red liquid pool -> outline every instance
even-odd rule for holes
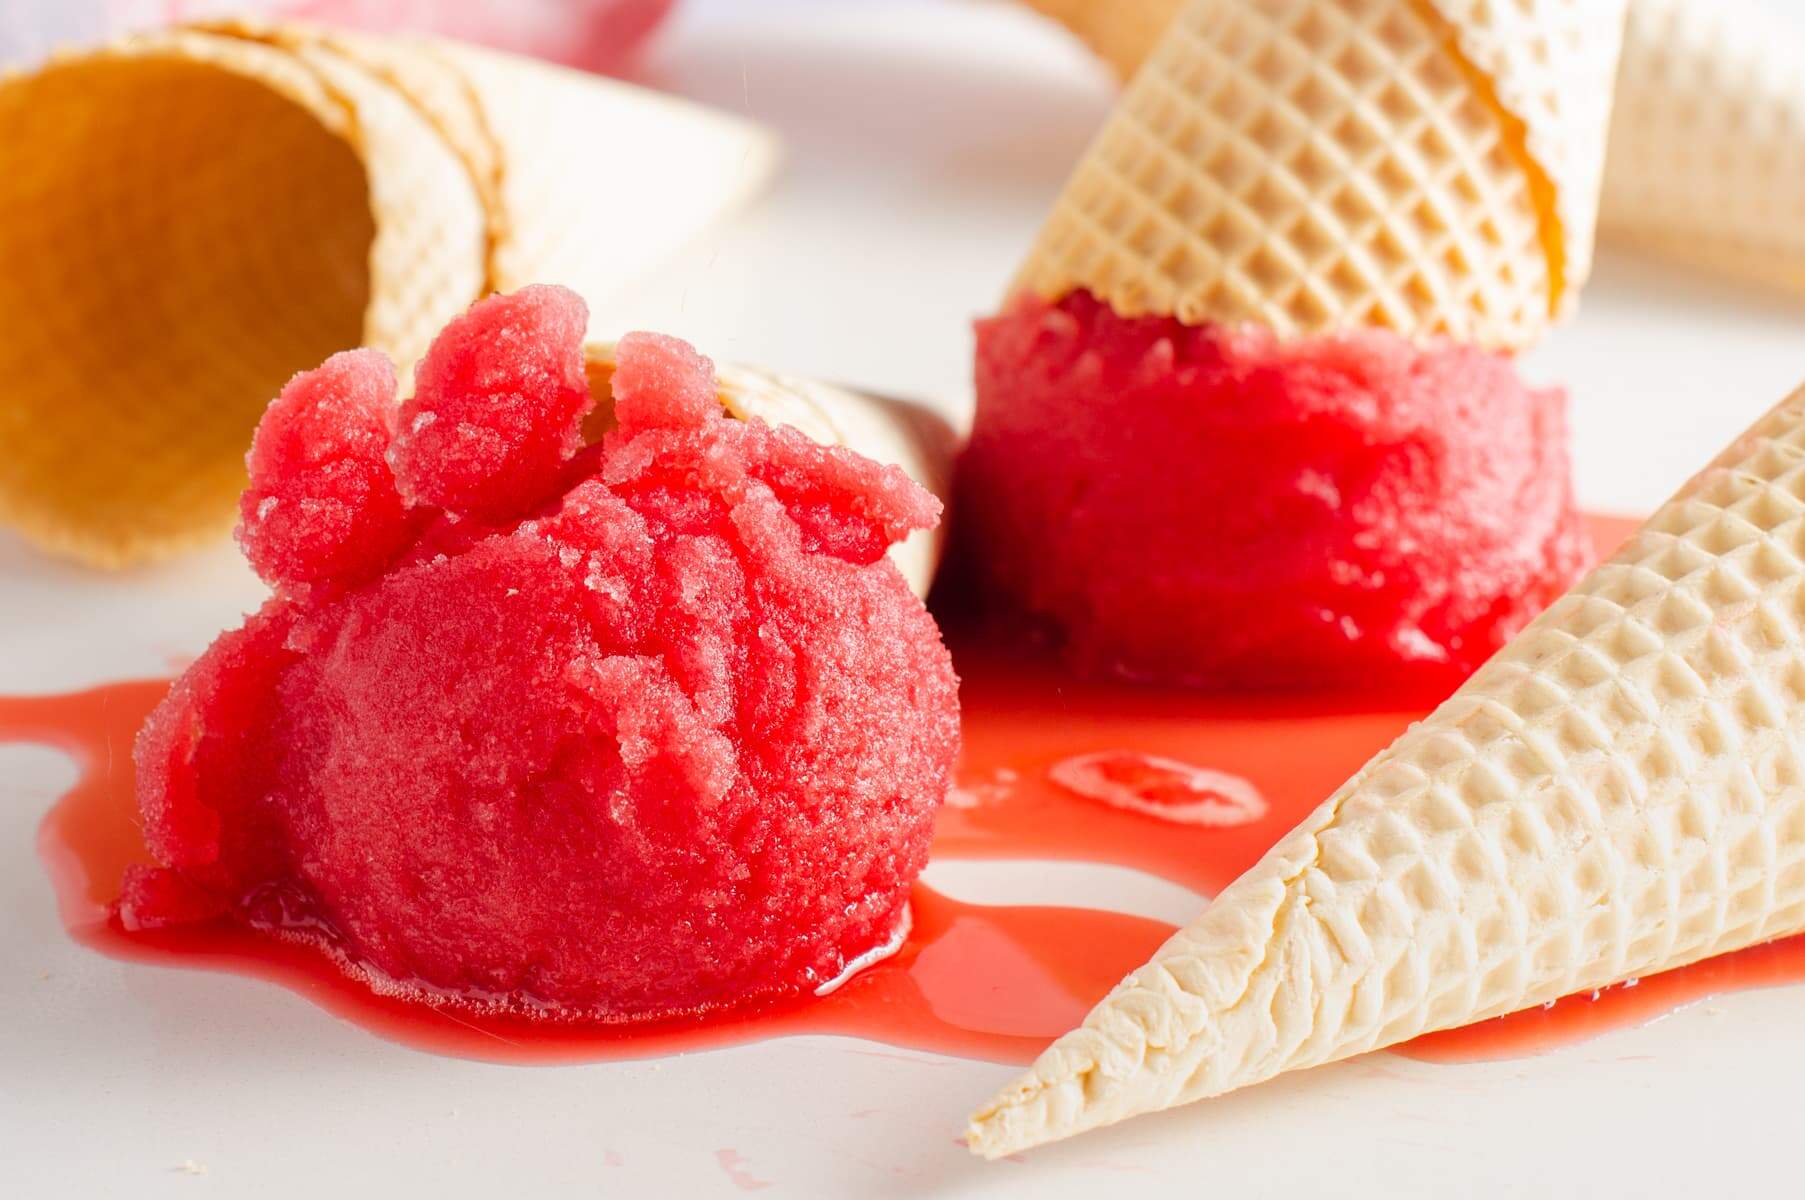
[[[1160,921],[1083,908],[971,904],[916,886],[913,929],[902,949],[829,995],[705,1021],[629,1027],[569,1026],[424,1005],[375,994],[308,947],[280,942],[227,923],[128,935],[107,917],[125,865],[148,861],[136,822],[129,751],[132,737],[168,682],[146,679],[67,695],[0,699],[0,741],[39,741],[70,753],[81,774],[40,827],[39,847],[71,936],[109,956],[161,965],[223,970],[266,978],[383,1037],[432,1052],[504,1062],[562,1062],[652,1056],[796,1034],[841,1034],[911,1048],[1006,1062],[1026,1062],[1152,953],[1173,929]],[[1211,698],[1187,692],[1072,680],[1051,664],[955,638],[952,643],[963,682],[965,750],[958,793],[940,817],[934,852],[937,859],[1052,859],[1133,867],[1208,894],[1220,889],[1421,712],[1287,698]],[[1649,1020],[1711,995],[1805,980],[1804,936],[1756,947],[1583,997],[1419,1039],[1397,1051],[1436,1062],[1528,1055]],[[1263,809],[1228,787],[1236,821],[1186,823],[1101,802],[1053,779],[1052,769],[1083,755],[1102,755],[1112,779],[1135,781],[1134,761],[1158,760],[1205,769],[1191,774],[1162,767],[1147,778],[1153,805],[1190,802],[1173,788],[1205,795],[1218,773],[1252,787]],[[1615,544],[1629,523],[1598,520],[1593,529],[1601,544]]]

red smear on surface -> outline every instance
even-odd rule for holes
[[[744,1157],[735,1150],[727,1147],[716,1151],[717,1162],[732,1184],[741,1191],[758,1191],[772,1186],[769,1181],[758,1178],[746,1169]]]

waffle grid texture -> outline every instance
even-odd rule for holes
[[[357,340],[370,287],[367,251],[375,236],[364,171],[345,139],[352,116],[320,79],[299,64],[253,51],[225,70],[211,40],[192,36],[161,50],[140,41],[0,85],[0,246],[8,265],[0,296],[0,516],[46,547],[109,566],[133,561],[143,546],[174,546],[229,525],[250,426],[288,373],[274,364],[318,359]],[[221,131],[221,110],[260,130],[256,139]]]
[[[630,231],[698,229],[766,177],[774,152],[765,136],[734,120],[591,76],[450,43],[227,22],[136,35],[0,81],[0,245],[12,268],[1,284],[0,517],[47,549],[100,566],[121,566],[165,555],[228,527],[243,480],[242,456],[261,409],[291,374],[355,344],[385,350],[405,374],[446,321],[485,293],[556,281],[594,298],[610,293],[652,254]],[[625,189],[612,185],[619,160],[666,162],[673,155],[713,186]]]
[[[1743,0],[1636,0],[1630,14],[1600,218],[1613,236],[1679,261],[1795,291],[1805,290],[1805,36],[1780,22],[1768,8]]]
[[[1796,291],[1805,289],[1805,37],[1774,19],[1771,7],[1742,0],[1636,0],[1629,7],[1598,211],[1599,236],[1729,276]],[[1065,24],[1124,77],[1131,77],[1186,0],[1028,0],[1032,7]]]
[[[1192,0],[1168,26],[1057,201],[1014,285],[1051,299],[1085,287],[1126,315],[1171,315],[1186,323],[1258,321],[1287,336],[1374,325],[1419,339],[1442,335],[1494,349],[1532,345],[1569,307],[1589,268],[1604,138],[1624,0]]]
[[[1402,735],[1265,856],[974,1118],[969,1143],[991,1157],[1326,1062],[1659,971],[1805,929],[1805,388],[1767,416],[1693,480],[1614,555],[1545,612],[1427,719]]]

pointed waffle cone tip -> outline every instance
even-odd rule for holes
[[[974,1152],[993,1157],[1395,1043],[1668,969],[1805,929],[1805,388],[1801,388],[1692,479],[1619,550],[1540,616],[1431,715],[1378,755],[1163,947],[973,1118],[967,1138]]]
[[[1529,346],[1570,309],[1590,267],[1603,147],[1622,28],[1622,0],[1190,0],[1163,32],[1059,198],[1014,285],[1048,299],[1087,288],[1124,315],[1170,315],[1188,324],[1258,322],[1288,336],[1374,325],[1417,339],[1444,335],[1492,350]]]
[[[1782,21],[1767,7],[1740,0],[1637,0],[1630,11],[1600,217],[1608,236],[1678,261],[1758,283],[1805,293],[1805,31]]]
[[[407,369],[448,319],[485,294],[534,282],[563,282],[594,301],[613,292],[761,186],[775,161],[774,141],[749,124],[627,85],[462,45],[299,27],[229,23],[140,34],[0,80],[0,328],[0,518],[49,551],[99,566],[122,566],[167,555],[230,526],[252,427],[287,377],[348,346],[374,345]],[[619,187],[617,163],[638,160],[675,174],[663,187]]]

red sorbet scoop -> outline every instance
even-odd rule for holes
[[[141,733],[135,754],[147,839],[162,867],[133,874],[119,906],[123,924],[136,929],[230,913],[257,926],[314,940],[374,986],[570,1017],[620,1021],[702,1011],[821,986],[897,936],[958,746],[956,678],[932,620],[883,553],[890,543],[937,520],[938,503],[899,472],[775,427],[723,417],[709,363],[680,341],[640,333],[621,340],[613,383],[616,430],[586,451],[576,433],[592,402],[582,386],[582,301],[558,288],[532,288],[482,302],[445,330],[420,368],[415,397],[397,410],[393,374],[378,354],[344,354],[293,381],[267,412],[253,450],[241,542],[278,595],[186,671]]]
[[[1572,497],[1562,392],[1529,390],[1506,358],[1446,343],[1423,348],[1380,330],[1283,342],[1261,328],[1188,327],[1168,318],[1124,318],[1082,291],[1054,305],[1028,297],[978,326],[977,409],[972,439],[958,467],[958,539],[967,570],[1010,605],[1042,617],[1074,664],[1087,671],[1211,687],[1445,692],[1571,583],[1589,551]]]

